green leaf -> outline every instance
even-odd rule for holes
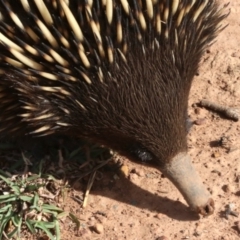
[[[33,205],[30,207],[34,208],[38,208],[38,207],[39,203],[38,205],[39,201],[39,196],[36,192],[33,199]]]
[[[0,178],[5,181],[8,185],[11,185],[13,183],[10,181],[11,180],[7,178],[1,175],[0,174]]]
[[[63,218],[67,216],[69,216],[69,212],[61,212],[63,213],[59,213],[57,216],[57,219],[59,219]]]
[[[26,219],[25,222],[28,228],[31,232],[33,234],[37,233],[36,232],[34,227],[29,219]]]
[[[40,226],[39,225],[43,226],[42,225],[46,228],[49,229],[53,229],[55,227],[55,223],[53,222],[38,221],[36,221],[35,226],[36,227]]]
[[[6,177],[7,179],[9,177],[7,173],[6,175],[6,171],[5,173],[4,171],[0,169],[0,175],[2,175]]]
[[[11,219],[13,223],[16,227],[19,226],[19,225],[21,221],[20,217],[16,214],[11,218]]]
[[[57,181],[57,179],[53,176],[49,174],[45,174],[43,175],[45,179],[46,178],[48,179],[46,180],[50,180]]]
[[[0,202],[1,203],[6,203],[10,202],[17,201],[18,198],[16,198],[18,197],[13,195],[12,197],[6,199],[2,199]]]
[[[2,235],[8,222],[10,221],[11,217],[12,216],[7,216],[9,217],[4,217],[4,220],[3,218],[0,224],[0,239],[2,239]]]
[[[43,204],[42,207],[42,209],[47,209],[48,210],[61,212],[64,211],[60,208],[55,206],[56,205]]]
[[[21,195],[20,194],[19,199],[20,199],[25,202],[33,203],[32,202],[34,197],[31,196]]]
[[[0,209],[0,213],[4,213],[8,211],[10,207],[12,210],[12,206],[13,205],[9,204],[7,205],[6,205]]]
[[[74,223],[76,224],[77,230],[80,228],[80,222],[76,216],[71,213],[69,213],[69,216]]]
[[[26,180],[26,182],[30,182],[40,178],[40,176],[36,174],[35,174],[30,177],[26,178],[25,182]]]
[[[55,238],[49,230],[50,227],[49,227],[48,223],[44,222],[37,222],[34,226],[37,228],[39,228],[43,230],[51,240],[55,240]],[[52,228],[55,226],[51,227]]]
[[[41,187],[45,185],[43,184],[37,184],[35,185],[27,185],[26,188],[25,192],[26,191],[27,192],[31,192],[36,191]]]
[[[51,210],[46,209],[42,209],[42,212],[45,213],[53,215],[55,217],[57,217],[58,213]]]
[[[20,188],[18,186],[14,186],[12,185],[11,187],[15,194],[16,195],[20,195],[21,191],[20,193]]]
[[[18,233],[19,236],[20,233],[18,229],[18,227],[15,227],[13,231],[12,231],[8,234],[7,235],[10,240],[14,235]]]
[[[60,240],[61,239],[60,228],[59,222],[56,220],[54,221],[55,225],[55,230],[56,236],[56,240]]]
[[[2,200],[7,199],[13,197],[17,197],[13,194],[8,194],[4,195],[0,195],[0,200]]]

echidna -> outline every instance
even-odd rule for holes
[[[227,16],[214,0],[48,0],[1,0],[0,5],[0,71],[1,75],[0,88],[0,127],[1,135],[22,133],[38,136],[60,133],[83,137],[112,148],[130,159],[155,162],[159,168],[177,187],[194,210],[204,215],[212,214],[214,206],[213,202],[194,169],[187,154],[187,111],[189,91],[201,57],[208,45],[223,28],[220,23]]]

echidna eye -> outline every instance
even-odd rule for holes
[[[138,157],[142,160],[140,161],[146,162],[147,161],[151,161],[153,158],[151,153],[143,150],[139,150],[138,153]]]
[[[134,157],[135,158],[140,161],[144,162],[148,162],[152,160],[154,159],[152,158],[154,158],[152,153],[141,146],[139,145],[135,145],[130,149],[132,150],[130,150]]]

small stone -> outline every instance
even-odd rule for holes
[[[196,230],[195,228],[194,234],[196,237],[201,236],[204,231],[204,228],[202,224],[201,223],[197,223],[196,226]]]
[[[140,168],[134,168],[132,171],[132,173],[136,173],[138,176],[143,177],[145,176],[144,170]]]
[[[222,136],[219,141],[221,147],[228,148],[230,147],[230,142],[231,144],[230,137],[228,136]]]
[[[124,176],[124,177],[128,177],[129,175],[129,169],[127,165],[122,165],[120,169],[120,174]]]
[[[208,192],[209,191],[212,196],[214,192],[214,190],[212,188],[208,188]]]
[[[131,182],[135,182],[139,177],[136,173],[132,173],[131,175],[130,173],[130,180]]]
[[[188,233],[187,229],[186,229],[179,231],[183,234],[182,235],[186,236]]]
[[[90,230],[86,228],[84,228],[79,231],[79,236],[83,237],[85,239],[91,239],[91,234],[92,234]]]
[[[99,216],[97,217],[99,222],[103,224],[107,221],[107,218],[104,216]]]
[[[237,224],[237,228],[240,234],[240,221],[238,221]]]
[[[230,203],[226,206],[225,215],[226,219],[228,219],[228,216],[231,215],[237,217],[239,216],[239,213],[233,210],[235,210],[235,204],[234,203]]]
[[[170,240],[165,236],[159,236],[161,237],[157,237],[156,240]]]
[[[218,158],[222,155],[218,152],[215,152],[211,155],[213,156],[211,157]]]
[[[92,208],[95,208],[96,206],[96,204],[95,203],[91,203],[88,205]]]
[[[159,212],[156,216],[157,219],[162,219],[162,214],[160,213]]]
[[[95,221],[91,220],[90,219],[87,223],[87,225],[92,226],[94,225]]]
[[[222,188],[224,192],[229,193],[230,193],[234,191],[233,186],[232,186],[228,184],[227,184],[222,187]]]
[[[89,226],[93,226],[94,225],[96,221],[95,216],[94,218],[93,216],[89,218],[87,222],[87,223]]]
[[[195,114],[200,114],[201,113],[201,109],[197,107],[194,109]]]
[[[103,233],[104,229],[103,225],[99,223],[95,224],[95,226],[93,228],[94,231],[99,234]]]
[[[194,121],[195,126],[196,125],[202,125],[206,123],[206,118],[200,118]]]

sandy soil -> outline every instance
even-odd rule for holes
[[[205,98],[230,107],[240,107],[240,83],[239,79],[240,65],[240,51],[239,47],[240,39],[239,29],[240,21],[240,1],[232,0],[230,3],[231,13],[224,24],[230,24],[219,36],[216,43],[210,48],[203,58],[199,73],[194,80],[189,103],[189,116],[197,123],[192,127],[189,137],[189,151],[195,166],[212,195],[215,201],[215,213],[207,218],[199,217],[189,210],[183,198],[176,188],[154,168],[136,164],[128,161],[124,163],[130,174],[127,178],[111,173],[104,175],[102,181],[95,181],[91,192],[88,206],[84,209],[80,209],[79,205],[69,197],[66,207],[82,220],[79,232],[74,231],[71,221],[65,220],[62,225],[62,239],[111,239],[115,240],[129,239],[133,240],[144,239],[190,239],[231,240],[240,239],[240,219],[237,215],[240,210],[240,161],[239,157],[240,151],[240,124],[205,109],[196,107],[196,103]],[[226,214],[226,207],[232,203],[236,216]],[[99,223],[99,234],[93,229]],[[218,144],[221,138],[225,139],[223,145]],[[230,0],[221,0],[220,3],[226,3]]]

